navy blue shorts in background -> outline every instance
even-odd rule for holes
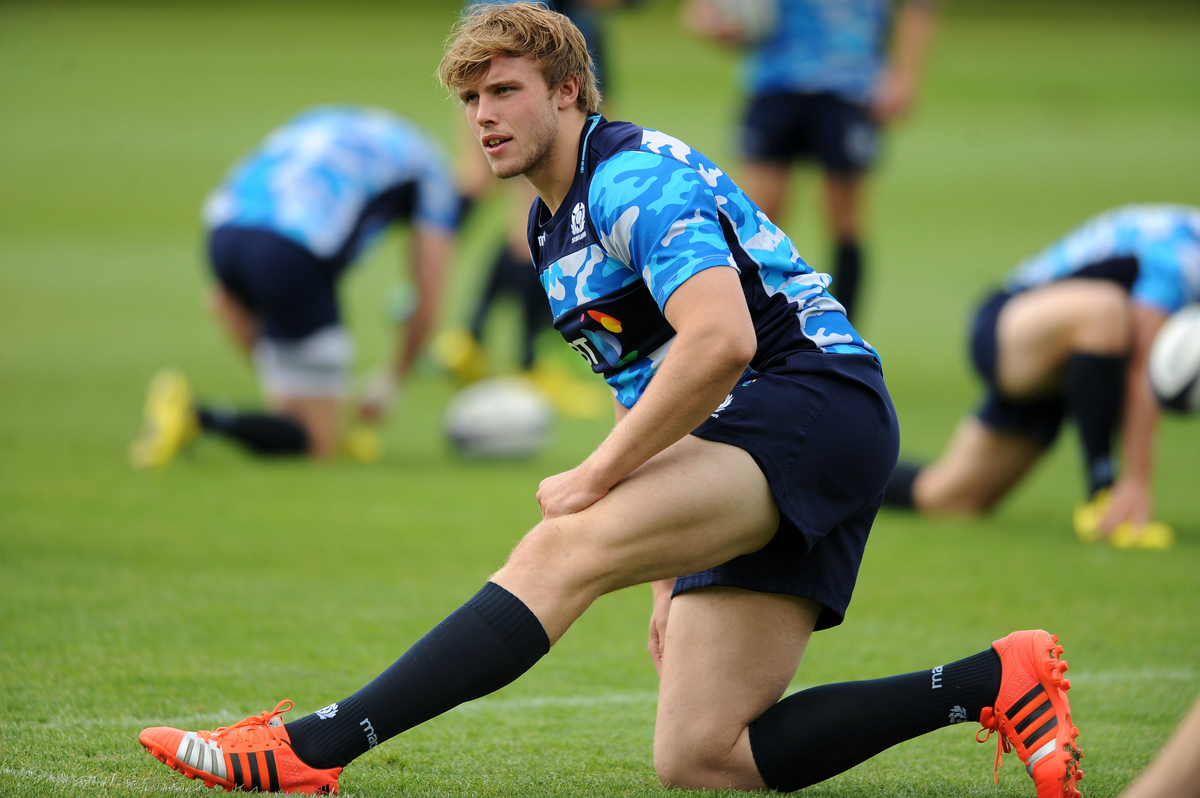
[[[674,594],[701,587],[722,586],[808,598],[824,605],[815,629],[829,628],[842,622],[853,591],[868,535],[898,455],[900,428],[877,362],[871,355],[829,354],[814,351],[793,353],[783,362],[758,372],[749,369],[734,389],[730,399],[691,434],[704,439],[732,445],[747,451],[763,471],[780,512],[780,529],[764,548],[705,571],[676,579]]]
[[[987,297],[980,305],[975,315],[971,333],[970,350],[972,364],[986,385],[986,394],[976,414],[980,421],[998,431],[1021,435],[1042,447],[1048,447],[1056,439],[1066,414],[1065,402],[1061,396],[1053,396],[1034,400],[1016,401],[1004,398],[1000,393],[996,380],[997,349],[996,332],[998,318],[1003,307],[1015,295],[1000,289]]]
[[[296,242],[268,230],[228,225],[220,227],[211,232],[209,239],[210,264],[220,284],[262,321],[264,334],[273,339],[298,340],[340,321],[335,284],[341,266],[333,262],[320,259]]]
[[[744,114],[740,134],[740,155],[748,161],[789,164],[796,160],[815,159],[827,173],[839,175],[854,175],[868,170],[875,162],[878,151],[878,126],[868,108],[827,93],[779,93],[753,96]]]

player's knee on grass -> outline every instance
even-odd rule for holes
[[[656,774],[664,786],[685,789],[747,789],[747,779],[756,777],[757,771],[746,773],[747,767],[753,768],[753,762],[743,762],[735,752],[739,737],[745,732],[745,728],[718,727],[698,719],[675,724],[670,730],[656,729],[654,760]]]
[[[931,466],[922,469],[914,480],[912,489],[913,507],[919,512],[941,513],[969,517],[983,516],[991,512],[1005,494],[990,489],[986,486],[963,481],[960,474],[951,472],[947,469]]]

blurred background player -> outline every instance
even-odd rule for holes
[[[527,214],[536,194],[525,181],[511,181],[501,184],[493,175],[477,143],[467,127],[456,118],[459,134],[458,163],[460,188],[469,209],[494,190],[502,191],[510,207],[506,232],[486,272],[481,293],[473,309],[466,329],[452,329],[439,336],[438,348],[447,367],[460,382],[471,383],[493,372],[483,346],[485,328],[497,300],[507,295],[518,303],[521,320],[518,366],[553,402],[564,415],[585,416],[602,415],[608,409],[608,400],[588,384],[580,385],[566,371],[537,363],[536,343],[540,334],[553,328],[553,319],[548,308],[543,289],[530,258],[526,234]],[[607,91],[606,51],[601,16],[604,11],[629,4],[634,0],[542,0],[540,4],[569,18],[584,35],[593,64],[593,70],[601,91]],[[482,0],[465,5],[507,5],[516,0]]]
[[[750,47],[742,71],[749,100],[742,119],[739,146],[743,161],[739,182],[768,217],[783,220],[793,163],[815,159],[822,171],[827,220],[834,243],[831,272],[836,293],[850,318],[855,320],[864,262],[862,247],[864,176],[877,159],[879,126],[900,116],[914,103],[921,69],[934,26],[933,0],[908,0],[891,19],[890,0],[761,0],[733,3],[726,0],[690,0],[684,7],[684,23],[691,30],[724,43]]]
[[[412,122],[384,110],[326,106],[305,111],[270,134],[259,147],[235,165],[204,206],[211,265],[216,282],[211,297],[216,316],[255,365],[267,405],[266,411],[219,411],[193,404],[187,381],[176,371],[160,372],[150,384],[144,427],[129,452],[136,467],[164,466],[199,431],[223,435],[257,454],[330,456],[339,444],[339,407],[346,396],[354,345],[341,319],[336,286],[348,267],[392,222],[412,223],[411,262],[416,304],[398,330],[394,357],[370,379],[359,400],[358,414],[368,421],[382,420],[394,402],[402,379],[414,364],[433,322],[454,237],[460,202],[452,175],[435,143]]]
[[[1146,376],[1147,357],[1157,332],[1171,314],[1200,298],[1200,208],[1168,205],[1132,205],[1113,210],[1089,220],[1040,253],[1024,261],[977,310],[970,347],[973,365],[987,386],[987,395],[976,416],[963,420],[938,461],[923,468],[900,462],[887,489],[886,503],[927,512],[978,514],[988,511],[1018,483],[1053,442],[1066,414],[1075,419],[1083,449],[1089,500],[1075,510],[1074,528],[1083,541],[1106,539],[1119,546],[1167,548],[1175,537],[1169,525],[1150,522],[1154,433],[1159,411]],[[1112,435],[1119,425],[1125,469],[1118,478]]]

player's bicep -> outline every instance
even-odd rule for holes
[[[594,222],[605,250],[635,270],[647,284],[661,310],[677,288],[694,275],[713,266],[737,267],[725,239],[718,215],[718,206],[713,192],[693,169],[676,161],[649,153],[627,152],[607,161],[597,170],[590,194]]]
[[[741,288],[737,271],[727,267],[705,269],[682,283],[666,302],[664,315],[678,334],[703,336],[731,352],[743,354],[747,362],[753,355],[757,344],[753,322]]]

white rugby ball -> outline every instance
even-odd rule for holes
[[[545,444],[554,419],[553,407],[540,391],[526,381],[511,376],[480,381],[465,388],[452,398],[443,416],[444,430],[456,449],[466,456],[504,458],[530,455],[540,450]]]
[[[1156,336],[1149,358],[1148,368],[1150,384],[1160,404],[1165,408],[1181,412],[1193,412],[1200,408],[1200,303],[1195,303],[1176,312],[1167,321]]]

